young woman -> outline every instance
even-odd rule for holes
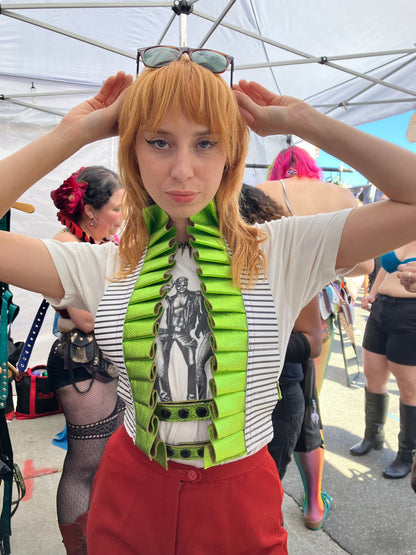
[[[59,337],[52,346],[48,359],[48,374],[51,385],[57,395],[65,416],[68,446],[57,494],[57,510],[59,527],[67,553],[71,555],[86,553],[85,541],[90,494],[93,480],[108,438],[122,424],[124,404],[117,394],[117,369],[109,364],[101,355],[93,334],[95,317],[89,312],[78,308],[68,307],[59,313],[57,321]],[[54,239],[63,243],[86,243],[99,244],[112,240],[119,229],[123,189],[117,174],[102,166],[89,166],[71,174],[51,195],[54,204],[58,209],[57,218],[65,227],[55,235]],[[71,346],[75,340],[80,347],[72,355]]]
[[[231,57],[210,52],[192,62],[193,49],[178,49],[175,61],[164,56],[163,46],[140,51],[145,63],[155,68],[143,72],[130,87],[131,79],[120,73],[108,79],[96,97],[72,110],[54,130],[0,163],[0,206],[4,212],[30,185],[85,144],[119,132],[119,170],[125,190],[125,227],[119,245],[65,244],[8,234],[1,234],[0,280],[43,293],[59,307],[74,306],[95,313],[95,333],[100,347],[120,369],[119,389],[126,402],[125,424],[109,439],[94,482],[88,522],[87,541],[90,555],[106,553],[257,554],[288,553],[281,512],[282,490],[275,464],[266,449],[273,433],[270,417],[277,400],[276,383],[297,313],[340,271],[415,239],[416,193],[416,156],[323,115],[299,100],[274,95],[256,83],[239,82],[233,92],[217,73],[226,69]],[[247,124],[260,135],[294,133],[355,167],[392,199],[374,206],[302,218],[287,218],[253,227],[244,223],[239,214],[238,203],[248,142]],[[212,353],[205,366],[208,398],[187,402],[188,370],[181,348],[187,340],[181,334],[182,319],[190,321],[187,303],[177,302],[175,318],[163,321],[168,285],[181,276],[188,277],[188,289],[203,295],[211,336]],[[162,327],[175,343],[170,353],[169,380],[173,402],[159,402],[154,385],[160,366],[155,364],[158,332]],[[199,322],[195,317],[191,336],[198,342]]]
[[[352,455],[363,456],[373,449],[382,449],[384,442],[384,429],[388,408],[388,394],[387,387],[391,374],[395,377],[400,395],[400,431],[398,439],[398,452],[396,458],[383,472],[384,477],[394,479],[404,478],[410,473],[414,451],[416,447],[416,350],[414,340],[416,328],[416,292],[407,291],[396,277],[399,264],[416,260],[416,241],[381,256],[381,267],[374,282],[370,294],[362,299],[362,307],[370,312],[366,325],[363,341],[363,364],[366,381],[365,394],[365,431],[364,438],[350,449]]]

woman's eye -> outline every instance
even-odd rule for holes
[[[202,150],[206,150],[210,148],[215,146],[218,142],[216,142],[208,140],[203,140],[198,143],[198,147],[202,149]]]
[[[157,148],[159,149],[163,149],[167,148],[168,144],[165,140],[160,139],[150,140],[145,139],[146,141],[149,145],[153,145]]]

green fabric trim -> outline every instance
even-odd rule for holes
[[[231,261],[226,244],[219,235],[218,221],[214,201],[202,211],[190,219],[193,225],[188,227],[191,237],[191,244],[196,251],[195,259],[199,267],[198,272],[201,282],[201,288],[209,316],[208,320],[212,331],[211,342],[214,354],[211,364],[213,376],[209,386],[214,397],[211,407],[212,423],[209,427],[210,442],[204,452],[204,464],[205,468],[243,456],[246,452],[244,435],[245,417],[248,334],[246,315],[240,288],[233,284],[231,270]]]
[[[245,314],[245,309],[244,304],[241,297],[233,296],[229,297],[225,297],[222,295],[210,294],[209,299],[206,299],[206,305],[209,305],[210,311],[218,313],[223,312],[227,313],[231,312],[233,313],[240,312]]]
[[[209,431],[210,437],[214,439],[218,439],[218,437],[225,437],[226,434],[230,434],[233,435],[238,433],[244,427],[245,417],[244,413],[240,412],[239,413],[217,420],[215,427],[210,426]]]
[[[231,435],[227,435],[225,438],[216,440],[213,438],[204,451],[204,468],[209,468],[217,464],[226,462],[245,455],[246,453],[246,449],[243,430]]]
[[[237,372],[233,371],[231,372],[227,372],[217,373],[215,379],[210,381],[210,387],[214,397],[217,395],[217,390],[218,388],[225,393],[233,393],[241,391],[245,389],[246,381],[246,372]]]
[[[199,267],[197,271],[208,314],[208,320],[212,333],[211,342],[214,355],[210,362],[213,375],[209,385],[214,398],[208,404],[212,422],[208,429],[210,440],[204,451],[204,464],[206,468],[244,455],[246,451],[244,435],[245,417],[248,336],[246,314],[240,289],[232,283],[231,262],[227,247],[219,232],[215,203],[211,202],[205,209],[192,218],[188,230],[191,236],[191,244],[195,250],[194,258]],[[136,445],[146,453],[148,457],[167,467],[167,447],[157,435],[161,408],[157,406],[157,395],[154,389],[156,374],[154,365],[155,347],[154,343],[158,330],[157,321],[163,311],[161,301],[167,293],[166,286],[172,277],[167,273],[173,266],[177,244],[173,239],[176,232],[175,228],[167,229],[168,216],[156,204],[143,211],[149,231],[148,245],[142,267],[126,313],[123,340],[123,351],[134,400],[136,423]],[[201,448],[201,444],[186,445],[192,450],[191,457]],[[167,446],[176,452],[185,446]]]
[[[158,329],[157,321],[162,312],[162,299],[167,293],[165,287],[172,277],[166,272],[174,266],[173,256],[178,246],[172,240],[176,233],[175,228],[167,229],[168,217],[158,206],[152,206],[144,211],[144,216],[149,229],[148,245],[142,267],[127,309],[123,334],[123,353],[127,372],[131,386],[135,409],[136,425],[136,434],[135,443],[150,458],[167,468],[166,446],[158,437],[158,419],[154,413],[157,401],[157,394],[153,387],[157,374],[154,366],[155,348],[154,342]]]

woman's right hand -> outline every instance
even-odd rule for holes
[[[375,299],[376,295],[372,293],[367,294],[369,295],[363,297],[361,301],[361,305],[362,309],[364,309],[368,311],[371,311],[371,306]]]
[[[120,71],[115,75],[108,77],[98,93],[93,98],[78,105],[65,115],[58,126],[61,130],[65,130],[73,136],[74,133],[79,134],[85,144],[113,136],[118,135],[118,118],[125,93],[132,82],[132,76]]]
[[[406,264],[402,264],[398,266],[397,276],[400,281],[400,283],[408,292],[412,293],[416,293],[416,261],[411,261]]]

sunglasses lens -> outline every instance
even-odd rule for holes
[[[220,53],[214,51],[206,50],[197,50],[192,53],[192,60],[196,63],[215,73],[221,73],[225,71],[227,66],[227,60],[225,56]]]
[[[142,55],[143,63],[147,66],[152,68],[156,68],[161,67],[170,63],[178,58],[178,50],[173,48],[165,47],[154,47],[146,50]]]

